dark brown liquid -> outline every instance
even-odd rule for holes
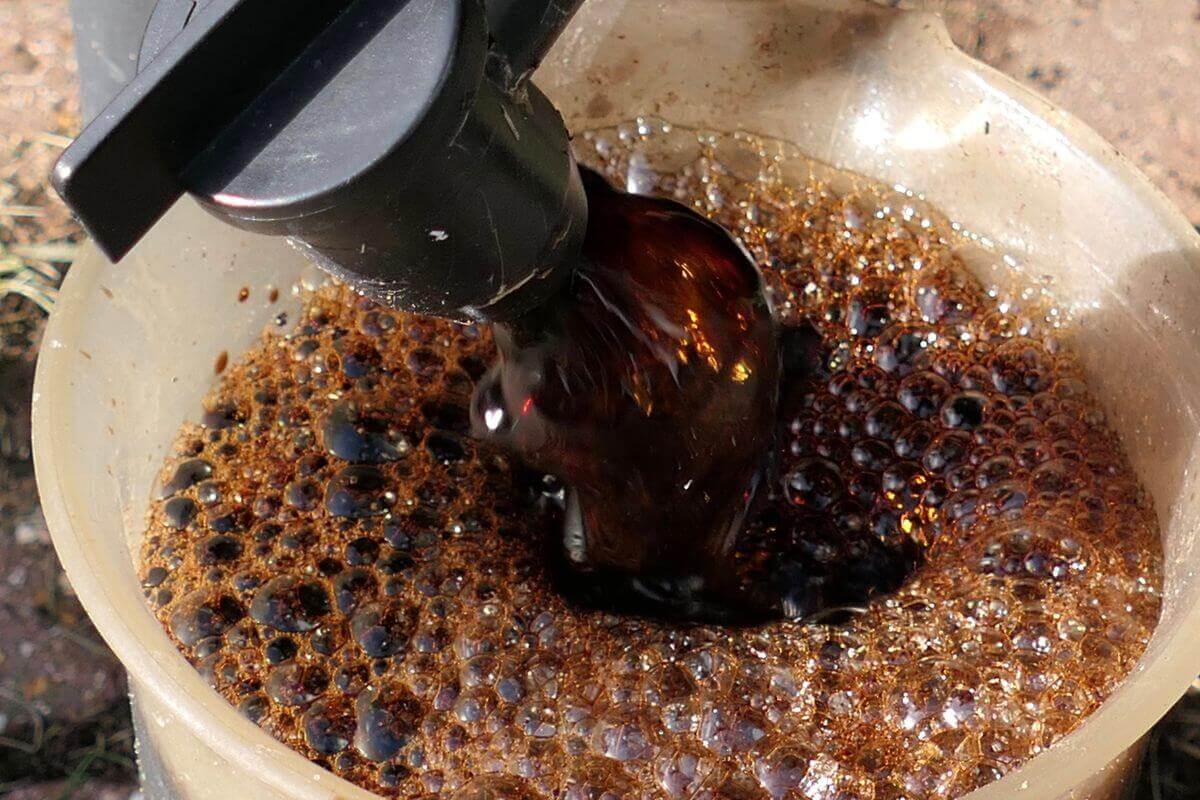
[[[954,251],[947,223],[876,195],[838,196],[818,182],[739,179],[718,169],[721,153],[708,153],[663,171],[652,190],[694,203],[742,240],[761,267],[780,320],[782,360],[804,370],[780,395],[772,470],[727,560],[730,583],[808,618],[751,626],[675,624],[568,603],[547,569],[546,546],[562,549],[562,485],[468,434],[471,394],[497,352],[486,330],[389,312],[330,286],[312,295],[295,330],[265,339],[231,364],[207,401],[201,424],[184,426],[164,470],[143,546],[141,572],[150,603],[181,651],[223,696],[272,735],[315,762],[371,791],[402,798],[634,798],[870,800],[955,797],[998,778],[1060,739],[1103,701],[1136,664],[1158,619],[1162,559],[1154,514],[1072,358],[1033,308],[1006,309],[973,280]],[[608,175],[625,175],[629,150],[614,146],[601,161]]]
[[[569,571],[560,582],[572,594],[603,606],[687,616],[738,616],[729,585],[729,555],[763,479],[774,434],[780,369],[776,330],[757,266],[725,230],[677,202],[617,192],[595,173],[584,170],[589,206],[589,225],[579,265],[562,294],[542,308],[494,331],[501,358],[478,387],[471,414],[474,434],[513,451],[527,464],[564,482],[569,493],[563,543]]]

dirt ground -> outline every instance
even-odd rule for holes
[[[126,800],[136,779],[123,673],[96,635],[58,569],[36,498],[29,453],[29,395],[44,311],[52,305],[55,286],[75,253],[80,232],[43,180],[61,148],[78,127],[72,44],[65,0],[0,0],[0,796],[18,800]],[[1200,0],[901,0],[895,4],[939,10],[960,47],[1041,92],[1086,121],[1133,159],[1194,223],[1200,226],[1200,80]],[[1137,800],[1179,800],[1196,797],[1200,779],[1200,693],[1192,693],[1152,733]]]
[[[1200,119],[1195,112],[1200,106],[1200,4],[1199,0],[916,0],[902,5],[928,8],[942,14],[958,47],[1033,88],[1095,128],[1152,179],[1186,214],[1194,225],[1200,225]]]
[[[74,83],[75,63],[65,2],[0,1],[0,796],[37,800],[57,798],[128,798],[135,768],[123,670],[97,636],[61,574],[37,502],[29,450],[29,395],[42,321],[60,274],[73,257],[78,229],[44,182],[54,159],[79,125]]]

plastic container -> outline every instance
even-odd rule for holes
[[[1200,534],[1200,471],[1196,451],[1200,389],[1200,238],[1150,183],[1093,132],[1038,97],[955,50],[937,18],[859,3],[810,0],[588,0],[537,79],[577,131],[649,113],[682,124],[721,130],[744,129],[794,142],[817,159],[923,192],[939,209],[1053,279],[1055,293],[1079,311],[1076,346],[1162,517],[1166,554],[1163,618],[1140,665],[1112,697],[1073,734],[1002,780],[971,794],[970,798],[1114,798],[1138,759],[1140,739],[1200,671],[1200,579],[1196,567]],[[46,335],[35,394],[35,449],[43,505],[63,564],[96,626],[129,670],[148,798],[367,798],[371,795],[315,767],[239,716],[178,654],[145,606],[132,563],[153,476],[175,431],[214,379],[213,362],[223,350],[236,357],[293,298],[269,304],[266,286],[288,287],[309,268],[284,243],[232,231],[184,201],[117,267],[90,252],[72,268]],[[243,285],[251,290],[245,304],[235,299]]]

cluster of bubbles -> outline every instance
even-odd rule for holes
[[[1154,515],[1068,353],[1060,352],[1037,304],[1004,307],[969,276],[948,225],[900,196],[833,188],[777,144],[746,137],[712,137],[641,122],[585,138],[586,159],[631,188],[679,197],[734,231],[763,266],[783,324],[785,358],[814,360],[813,377],[783,397],[773,487],[738,545],[734,565],[745,584],[789,587],[798,619],[750,628],[673,625],[572,608],[548,585],[542,548],[560,530],[563,487],[466,438],[470,394],[494,352],[486,330],[390,312],[334,286],[317,291],[291,334],[269,335],[223,376],[198,424],[185,426],[165,469],[141,553],[147,599],[183,653],[221,694],[274,737],[342,777],[385,796],[470,799],[633,798],[884,800],[955,797],[999,778],[1067,733],[1104,700],[1141,655],[1159,614],[1161,553]]]

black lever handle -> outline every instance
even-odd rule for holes
[[[212,0],[203,15],[189,23],[137,76],[75,141],[57,162],[52,179],[55,187],[79,217],[89,234],[110,259],[119,260],[185,191],[179,175],[197,154],[310,43],[313,37],[354,0]]]
[[[184,191],[192,193],[217,216],[238,227],[295,238],[323,266],[374,297],[395,306],[442,315],[497,317],[520,312],[550,292],[577,251],[586,221],[586,205],[560,116],[532,84],[515,93],[583,0],[501,0],[485,10],[482,0],[160,0],[143,45],[140,73],[64,153],[55,169],[54,184],[110,259],[121,258]]]

